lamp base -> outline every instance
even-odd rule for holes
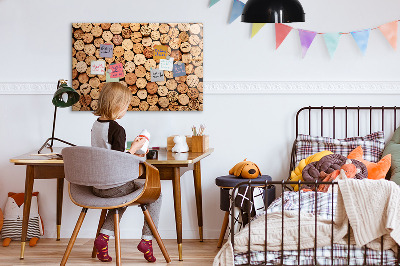
[[[64,140],[58,138],[50,137],[52,138],[48,138],[38,151],[38,154],[40,154],[43,149],[46,148],[50,148],[51,152],[53,152],[53,141],[56,140],[63,143],[67,144],[71,146],[75,146],[77,145],[68,142]],[[51,144],[48,143],[51,141]]]

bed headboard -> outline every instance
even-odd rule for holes
[[[400,108],[395,106],[389,107],[383,106],[379,107],[369,106],[370,107],[352,106],[332,106],[328,107],[320,106],[318,107],[312,106],[300,108],[296,115],[296,137],[300,134],[306,134],[316,136],[322,136],[336,138],[344,138],[348,137],[361,136],[377,131],[383,131],[386,140],[390,138],[392,134],[399,124],[397,120],[399,116],[397,114]],[[295,162],[295,144],[294,142],[291,157],[290,172],[296,167]]]

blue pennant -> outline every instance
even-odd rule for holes
[[[235,20],[240,16],[241,16],[243,10],[245,5],[244,3],[238,0],[233,0],[233,4],[231,14],[229,21],[229,23],[231,23]]]

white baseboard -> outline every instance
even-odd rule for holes
[[[204,81],[204,93],[207,94],[259,94],[400,94],[400,81],[271,81],[249,82],[239,81]],[[48,94],[50,95],[54,93],[57,82],[34,82],[30,83],[24,82],[11,82],[9,83],[0,83],[0,94],[6,95],[23,94],[32,95]]]

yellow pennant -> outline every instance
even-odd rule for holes
[[[252,26],[252,33],[251,38],[253,38],[266,23],[253,23]]]

